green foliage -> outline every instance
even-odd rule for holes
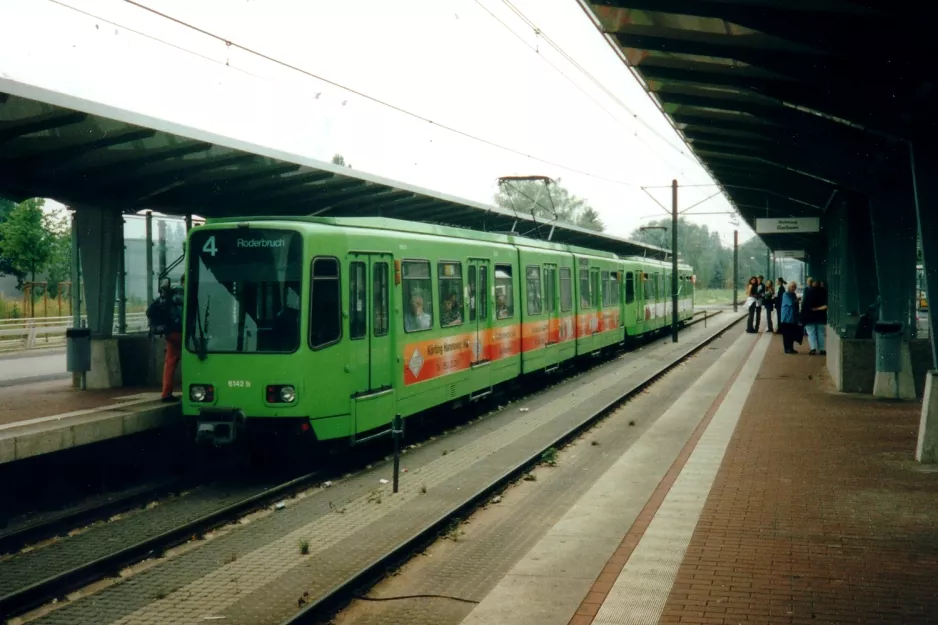
[[[533,214],[537,219],[546,222],[557,221],[597,231],[603,231],[605,227],[598,214],[585,200],[574,195],[561,185],[559,179],[550,185],[540,181],[510,181],[501,186],[494,199],[497,206],[507,210],[527,214]]]
[[[46,227],[46,221],[42,208],[45,200],[33,198],[20,203],[10,213],[0,226],[0,254],[18,275],[29,275],[34,282],[36,273],[44,270],[52,254],[53,237]]]
[[[344,157],[341,153],[335,153],[331,160],[332,163],[341,166],[345,166],[350,168],[352,167],[350,163],[347,164]]]
[[[2,253],[2,228],[0,228],[0,275],[8,275],[15,276],[21,284],[25,276],[23,272],[18,271],[13,265],[12,261]],[[17,204],[4,198],[0,198],[0,225],[5,224]]]
[[[36,275],[45,271],[50,297],[58,296],[58,283],[70,280],[71,267],[71,236],[68,217],[62,214],[49,213],[44,210],[44,199],[35,198],[16,204],[0,198],[0,274],[17,276],[18,286],[21,289],[27,277],[32,281],[36,281]]]
[[[48,262],[45,268],[48,287],[50,297],[58,297],[58,283],[70,281],[71,277],[71,263],[72,259],[71,240],[71,230],[68,215],[61,214],[46,215],[45,227],[51,236],[51,250]]]

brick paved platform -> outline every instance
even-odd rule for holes
[[[921,404],[875,400],[867,396],[839,394],[834,390],[821,357],[783,355],[779,336],[742,336],[727,357],[737,356],[736,372],[725,382],[714,377],[723,389],[707,398],[690,388],[686,404],[707,404],[706,413],[652,494],[639,503],[640,511],[612,496],[593,515],[614,514],[635,518],[616,549],[611,547],[605,565],[593,567],[593,585],[572,604],[562,596],[575,580],[553,587],[564,575],[565,549],[544,550],[537,545],[515,569],[524,573],[536,562],[541,573],[519,585],[519,574],[508,575],[463,622],[476,625],[503,622],[576,625],[647,624],[738,624],[938,623],[938,468],[919,465],[913,459]],[[620,493],[635,492],[636,473],[612,475]],[[559,525],[583,521],[571,517]],[[544,600],[553,607],[545,614]]]
[[[569,625],[609,623],[714,624],[757,623],[938,623],[938,514],[934,513],[938,484],[936,470],[916,464],[913,459],[920,404],[880,401],[864,396],[838,394],[833,389],[821,357],[783,355],[779,337],[773,336],[711,486],[697,480],[698,496],[707,495],[688,544],[673,539],[674,520],[661,517],[682,482],[698,476],[693,463],[716,422],[712,422],[695,448],[694,437],[672,468],[573,617]],[[669,566],[668,547],[680,556]],[[673,504],[669,513],[680,512],[680,504]],[[642,547],[658,547],[654,554]]]

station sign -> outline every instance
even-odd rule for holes
[[[816,233],[820,231],[820,219],[816,217],[804,217],[800,218],[756,218],[756,234],[762,234],[805,233]]]
[[[783,258],[804,259],[806,255],[805,250],[777,250],[773,252],[776,258],[779,259]]]

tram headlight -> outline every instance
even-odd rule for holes
[[[268,385],[266,388],[266,402],[269,404],[291,404],[295,402],[297,396],[295,387],[292,385]]]
[[[189,395],[191,401],[195,403],[211,402],[214,398],[214,388],[210,385],[195,384],[190,386]]]

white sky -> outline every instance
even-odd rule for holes
[[[530,155],[598,176],[592,177],[541,162],[458,135],[274,63],[243,52],[118,0],[63,0],[59,3],[0,0],[0,12],[18,4],[15,18],[52,21],[47,37],[95,43],[100,65],[89,71],[87,63],[42,71],[63,84],[72,81],[94,97],[96,88],[74,72],[90,71],[117,76],[133,64],[167,94],[162,101],[149,95],[140,112],[221,128],[243,139],[283,147],[326,161],[337,151],[356,169],[490,204],[498,175],[533,174],[555,177],[598,210],[610,233],[621,236],[665,213],[640,187],[669,185],[673,177],[682,185],[709,185],[709,178],[575,0],[512,0],[513,5],[627,105],[628,111],[611,99],[524,23],[503,0],[143,0],[144,4],[262,53],[443,124]],[[82,31],[97,21],[60,6],[66,4],[149,35],[143,37],[126,32]],[[731,215],[692,216],[693,221],[719,231],[724,244],[732,245]],[[717,192],[711,185],[681,188],[679,206],[687,207]],[[731,211],[730,205],[719,195],[687,213]],[[188,89],[194,94],[217,81],[218,96],[209,102],[203,96],[178,97]],[[661,203],[670,205],[670,188],[650,190]],[[754,234],[740,221],[741,242]],[[242,114],[252,101],[257,103],[254,115]],[[585,95],[548,61],[589,94]],[[240,93],[242,102],[233,103],[231,93]]]

